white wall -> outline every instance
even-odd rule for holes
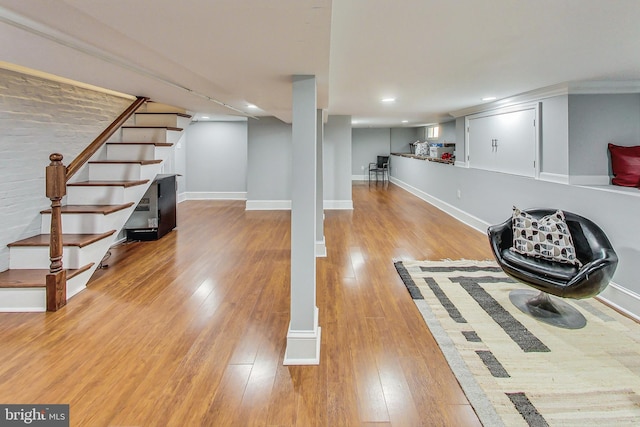
[[[186,198],[204,199],[231,199],[238,198],[242,199],[246,198],[247,184],[248,134],[246,121],[226,121],[204,122],[192,122],[186,133]]]
[[[51,152],[61,152],[64,157],[63,163],[67,165],[119,115],[131,104],[132,100],[0,69],[0,166],[3,178],[0,182],[0,265],[0,271],[7,270],[9,263],[9,252],[6,244],[40,233],[40,210],[50,207],[50,202],[45,196],[44,174]]]

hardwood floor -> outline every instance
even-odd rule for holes
[[[353,186],[354,211],[326,211],[325,232],[328,256],[317,260],[317,302],[322,335],[320,366],[282,366],[289,317],[290,213],[286,211],[244,211],[244,201],[187,201],[178,206],[178,228],[157,242],[126,243],[114,250],[107,269],[98,271],[87,288],[56,313],[0,314],[0,403],[69,403],[72,426],[476,426],[478,421],[393,266],[393,259],[488,259],[492,257],[485,235],[469,228],[394,185],[358,183]]]

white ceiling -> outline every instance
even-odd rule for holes
[[[0,60],[129,94],[147,96],[156,101],[176,105],[197,113],[272,116],[291,121],[291,76],[297,74],[317,75],[319,107],[331,114],[351,115],[358,126],[414,126],[452,119],[448,113],[481,104],[481,98],[492,95],[499,99],[553,85],[589,81],[640,81],[640,1],[636,0],[395,0],[55,0],[0,0]],[[380,103],[383,97],[397,98],[392,104]],[[247,110],[248,103],[258,105],[259,110]]]

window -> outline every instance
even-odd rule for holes
[[[426,138],[429,139],[437,139],[439,136],[439,126],[437,125],[435,126],[431,126],[427,127],[427,131]]]

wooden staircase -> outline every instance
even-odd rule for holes
[[[164,161],[172,154],[174,145],[178,142],[191,119],[183,110],[167,111],[167,107],[155,107],[153,103],[142,104],[139,97],[137,106],[119,118],[78,157],[86,157],[82,162],[76,159],[65,168],[58,160],[62,155],[51,155],[52,163],[47,173],[66,175],[66,184],[56,185],[47,183],[47,195],[52,201],[52,208],[41,212],[41,234],[9,244],[9,270],[0,273],[0,312],[15,312],[55,310],[65,305],[66,300],[84,289],[102,259],[117,239],[120,231],[157,174],[164,171]],[[61,235],[56,231],[59,227],[63,231]],[[61,254],[63,270],[59,264]]]

